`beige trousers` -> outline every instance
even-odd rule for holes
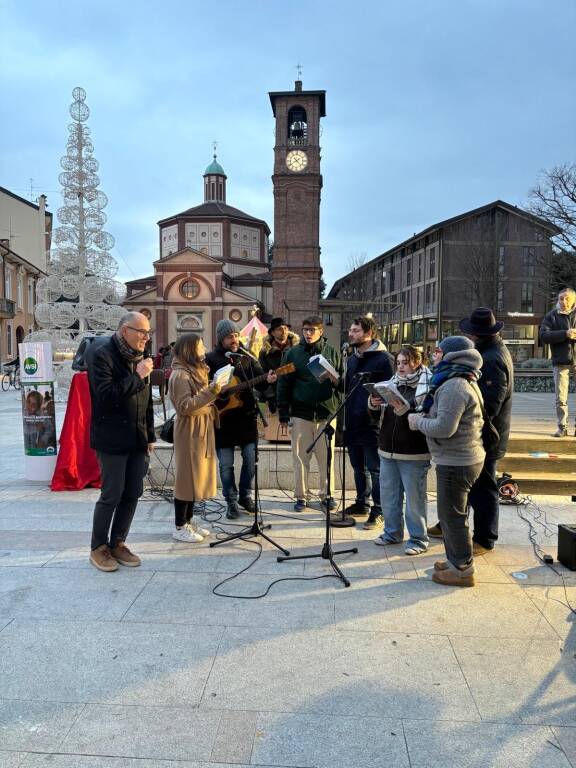
[[[307,453],[306,449],[316,438],[325,425],[326,421],[316,422],[294,417],[292,421],[291,440],[295,482],[294,494],[296,499],[306,500],[310,495],[308,480],[311,456],[315,456],[319,472],[319,493],[322,500],[327,496],[332,496],[334,485],[334,463],[335,435],[331,437],[332,459],[330,470],[331,482],[331,488],[327,490],[327,482],[326,471],[328,454],[326,440],[326,436],[322,436],[316,444],[312,452]]]

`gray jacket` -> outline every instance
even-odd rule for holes
[[[421,414],[417,422],[418,429],[426,435],[428,446],[433,460],[436,464],[452,466],[468,466],[485,461],[485,453],[482,442],[483,417],[480,402],[479,389],[463,378],[452,378],[443,383],[435,392],[432,406],[428,414]],[[481,355],[474,349],[446,354],[443,360],[470,365],[479,370],[482,364]]]

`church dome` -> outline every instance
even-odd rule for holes
[[[216,155],[215,154],[213,160],[206,169],[204,175],[220,175],[224,176],[226,175],[222,166],[218,163],[216,159]]]

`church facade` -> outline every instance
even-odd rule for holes
[[[208,349],[215,344],[215,325],[223,318],[232,320],[241,327],[249,321],[255,310],[272,306],[272,280],[268,255],[270,230],[267,223],[227,204],[226,197],[226,174],[215,156],[204,174],[204,203],[159,221],[159,259],[153,263],[154,275],[127,282],[126,309],[139,311],[147,315],[156,331],[154,343],[155,349],[174,341],[181,333],[194,332],[201,334]]]

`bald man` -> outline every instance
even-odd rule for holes
[[[126,542],[138,501],[143,491],[143,479],[147,471],[150,455],[155,439],[151,391],[149,377],[153,367],[153,359],[145,355],[146,346],[152,334],[148,320],[142,313],[130,312],[123,316],[114,335],[98,344],[92,344],[87,355],[88,373],[92,405],[91,432],[91,446],[96,451],[101,470],[101,494],[94,511],[90,563],[99,570],[106,572],[116,571],[120,565],[131,567],[140,566],[140,558],[128,549]]]

